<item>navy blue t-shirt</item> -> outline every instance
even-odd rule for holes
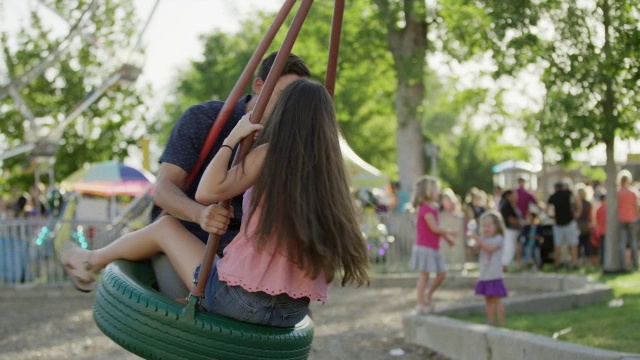
[[[160,163],[168,163],[178,166],[188,173],[196,164],[201,150],[204,146],[207,136],[224,104],[222,101],[209,101],[192,106],[185,111],[174,127],[164,151],[159,160]],[[206,168],[220,148],[224,140],[229,134],[245,113],[246,105],[252,96],[247,95],[238,102],[234,108],[232,113],[222,129],[205,161],[195,177],[192,183],[185,193],[189,198],[194,199],[198,185]],[[234,217],[231,221],[227,232],[220,239],[220,243],[217,251],[219,255],[238,232],[242,215],[242,194],[231,200],[234,208]],[[204,242],[208,240],[208,233],[203,230],[199,224],[181,220],[182,225]]]

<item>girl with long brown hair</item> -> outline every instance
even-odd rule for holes
[[[348,180],[339,144],[339,133],[332,99],[321,84],[305,79],[293,81],[282,93],[264,127],[249,121],[251,114],[245,115],[226,138],[223,146],[205,170],[196,194],[196,200],[204,204],[212,204],[243,193],[243,219],[240,231],[224,252],[224,257],[215,263],[209,279],[199,279],[207,282],[202,306],[208,311],[248,322],[274,326],[292,326],[307,315],[310,301],[326,301],[330,284],[336,274],[342,272],[342,285],[353,283],[360,285],[369,283],[367,249],[356,218],[354,203],[349,192]],[[83,281],[91,281],[96,271],[115,259],[141,260],[160,252],[166,253],[185,285],[192,289],[192,276],[202,257],[205,245],[179,225],[175,217],[165,216],[143,230],[129,234],[104,248],[90,252],[76,248],[68,253],[66,262],[72,270],[70,274]],[[252,149],[242,162],[227,171],[233,148],[246,136],[252,136],[257,130],[259,135]],[[152,236],[163,231],[163,237]]]

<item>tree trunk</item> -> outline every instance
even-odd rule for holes
[[[618,233],[618,210],[617,187],[616,181],[617,175],[617,167],[614,158],[614,140],[606,141],[606,152],[607,158],[605,167],[606,175],[605,187],[607,192],[606,199],[607,203],[606,222],[607,225],[606,230],[604,248],[605,254],[603,271],[610,273],[616,273],[624,271],[622,264],[622,260],[620,257],[619,245],[620,241]]]
[[[398,163],[400,183],[402,189],[410,190],[417,178],[424,174],[424,144],[421,124],[420,120],[415,118],[416,108],[421,105],[422,99],[424,95],[424,86],[417,87],[399,82],[396,101],[396,112],[398,120],[398,127],[396,135]]]
[[[616,99],[613,88],[613,76],[604,76],[604,95],[602,103],[603,115],[603,120],[605,124],[604,134],[606,149],[607,160],[606,165],[606,174],[607,176],[605,184],[607,192],[607,225],[605,237],[605,260],[603,270],[611,273],[624,272],[624,267],[619,248],[620,241],[618,231],[618,204],[616,180],[617,180],[617,169],[614,156],[615,134],[616,124],[618,124],[618,118],[614,111],[616,104]],[[613,56],[610,43],[610,32],[611,26],[610,13],[610,9],[608,0],[604,0],[601,4],[601,9],[603,14],[604,36],[604,42],[603,49],[605,57],[605,64],[610,63]]]
[[[399,174],[401,189],[410,190],[417,178],[424,174],[424,161],[425,153],[422,126],[423,103],[425,94],[424,73],[426,62],[427,40],[426,3],[422,1],[407,0],[403,2],[403,14],[392,11],[387,0],[378,0],[378,4],[382,15],[387,23],[389,48],[392,53],[398,80],[398,88],[396,98],[396,111],[398,126],[396,138]],[[404,28],[397,28],[398,20],[402,16],[405,23]]]

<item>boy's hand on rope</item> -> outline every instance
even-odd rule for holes
[[[234,215],[233,208],[227,209],[215,203],[204,208],[199,215],[200,216],[199,221],[201,228],[211,234],[221,235],[225,233],[231,217]]]

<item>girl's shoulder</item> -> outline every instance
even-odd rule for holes
[[[250,151],[247,155],[244,160],[247,163],[254,162],[258,161],[259,163],[263,162],[266,156],[268,148],[268,143],[266,143],[257,146]]]
[[[269,145],[268,143],[264,143],[262,144],[261,144],[252,149],[252,152],[265,153],[266,153],[267,150]]]

